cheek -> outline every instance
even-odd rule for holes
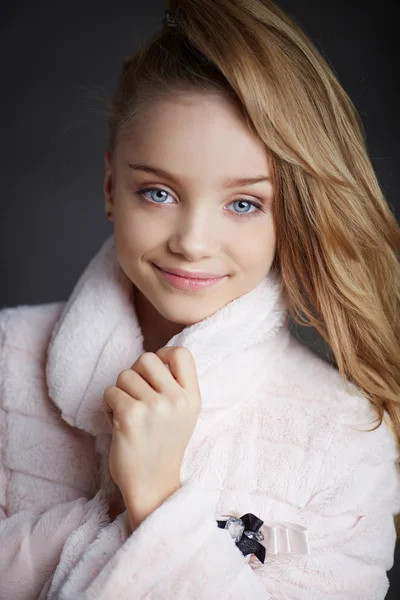
[[[272,221],[267,224],[263,223],[263,227],[256,227],[252,230],[249,229],[243,237],[235,236],[235,245],[232,245],[232,252],[235,258],[236,263],[246,267],[251,270],[258,267],[262,270],[271,263],[274,257],[276,245],[276,239],[275,232]]]
[[[114,223],[114,233],[116,241],[119,245],[132,255],[140,255],[165,242],[166,232],[165,222],[161,219],[155,219],[148,215],[145,211],[137,210],[124,211],[120,213]]]

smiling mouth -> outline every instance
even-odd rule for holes
[[[205,279],[191,278],[185,277],[178,275],[170,273],[162,269],[153,263],[153,265],[157,271],[162,277],[165,282],[169,285],[171,285],[175,288],[183,290],[198,290],[208,288],[216,285],[222,281],[227,277],[226,275],[221,277]]]
[[[226,275],[217,275],[213,273],[199,272],[195,272],[191,273],[190,271],[186,271],[178,268],[174,269],[163,268],[153,262],[154,266],[155,266],[165,272],[188,279],[205,280],[220,279]]]

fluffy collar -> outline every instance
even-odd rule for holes
[[[104,389],[115,384],[120,371],[131,367],[143,352],[143,337],[133,303],[134,286],[126,277],[118,263],[113,234],[103,245],[84,270],[53,329],[47,352],[46,377],[50,397],[61,410],[63,419],[73,426],[95,435],[109,432],[109,426],[104,416],[102,404]],[[194,356],[202,397],[202,411],[228,409],[247,390],[255,386],[257,374],[273,370],[273,364],[280,350],[284,349],[289,340],[288,311],[283,301],[281,278],[271,270],[265,279],[252,291],[233,301],[202,321],[187,327],[168,341],[167,346],[186,346]]]

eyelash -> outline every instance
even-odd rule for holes
[[[242,198],[244,199],[236,199],[232,202],[245,202],[254,206],[258,209],[250,213],[233,213],[240,218],[248,218],[257,216],[261,213],[266,213],[262,205],[254,201]],[[145,193],[155,191],[161,191],[165,192],[170,195],[172,195],[164,189],[156,187],[146,187],[148,188],[143,188],[136,191],[136,195],[138,195],[141,201],[148,203],[154,204],[158,204],[162,205],[164,203],[158,203],[150,200],[144,196]]]

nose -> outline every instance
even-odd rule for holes
[[[208,211],[200,210],[192,210],[183,212],[175,224],[174,230],[171,234],[168,243],[170,251],[174,253],[180,254],[189,262],[199,262],[201,259],[214,256],[219,252],[221,243],[213,219]]]

